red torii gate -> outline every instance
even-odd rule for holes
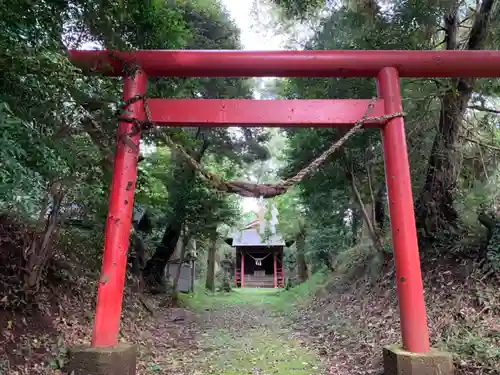
[[[139,95],[146,95],[148,76],[178,77],[376,77],[379,97],[370,115],[378,116],[402,111],[399,77],[429,78],[434,77],[500,77],[500,51],[238,51],[200,51],[150,50],[123,52],[71,50],[69,54],[71,60],[78,66],[112,76],[124,76],[124,101]],[[400,313],[403,348],[408,352],[429,354],[430,349],[416,232],[409,167],[403,118],[394,118],[383,124],[370,124],[381,128],[384,154]],[[325,127],[351,126],[363,116],[371,100],[262,100],[148,99],[152,122],[164,126],[234,126]],[[126,266],[126,260],[136,179],[140,133],[130,136],[136,147],[132,148],[124,142],[117,142],[108,214],[106,225],[102,274],[99,284],[96,311],[92,337],[92,348],[109,348],[117,346]],[[143,103],[137,100],[128,107],[128,117],[146,121]],[[120,122],[117,139],[131,133],[134,124],[128,122]],[[123,70],[123,63],[140,68],[131,78]],[[444,356],[444,364],[439,365],[442,374],[451,363],[449,356]],[[385,356],[395,355],[396,363],[401,353],[392,351]],[[433,366],[440,362],[434,358]]]

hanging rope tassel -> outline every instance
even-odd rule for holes
[[[268,253],[265,257],[261,258],[257,258],[252,256],[252,255],[248,253],[246,254],[255,260],[255,264],[258,266],[262,266],[262,261],[268,257],[272,253]]]

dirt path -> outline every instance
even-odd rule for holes
[[[317,375],[325,373],[322,368],[319,358],[313,350],[308,348],[305,343],[301,343],[293,339],[293,332],[287,326],[285,317],[275,312],[277,298],[275,290],[251,289],[236,290],[228,295],[204,296],[201,300],[194,298],[189,303],[193,309],[199,312],[198,333],[198,350],[191,364],[197,367],[192,374],[201,375],[241,375],[245,374],[260,375],[282,374],[287,375]]]

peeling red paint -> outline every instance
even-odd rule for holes
[[[205,77],[241,77],[264,76],[295,77],[377,77],[379,95],[373,115],[402,112],[399,77],[500,77],[500,51],[167,51],[152,51],[116,52],[120,59],[110,61],[110,51],[69,51],[71,60],[87,66],[102,61],[108,61],[114,69],[109,74],[124,75],[120,62],[136,62],[143,69],[132,77],[125,75],[124,100],[146,93],[147,73],[160,76]],[[403,118],[395,118],[383,124],[377,123],[382,129],[391,223],[400,309],[403,345],[406,350],[414,352],[428,352],[429,342],[414,216],[410,175]],[[359,107],[364,101],[347,100],[335,101],[241,101],[173,100],[151,99],[153,121],[178,126],[192,124],[228,126],[238,124],[245,126],[282,126],[289,123],[293,126],[334,127],[343,124],[350,124],[359,119]],[[130,227],[138,159],[139,134],[131,136],[132,126],[131,122],[121,122],[116,140],[125,139],[130,148],[117,141],[117,146],[105,239],[102,275],[109,275],[109,281],[100,282],[92,342],[93,347],[109,347],[117,344]],[[134,113],[139,121],[145,119],[143,103],[138,101],[130,105],[128,116]],[[241,286],[244,286],[244,252],[241,256]],[[178,105],[183,105],[186,110],[179,110]]]
[[[98,284],[98,293],[92,338],[92,347],[112,347],[117,344],[123,296],[123,292],[127,259],[126,252],[129,242],[134,195],[135,182],[137,177],[137,164],[139,139],[140,134],[124,137],[132,132],[132,124],[128,122],[123,122],[119,125],[117,139],[126,139],[136,146],[132,148],[124,146],[122,142],[117,142],[115,159],[109,204],[109,213],[105,233],[102,275]],[[144,94],[148,80],[144,74],[136,74],[134,78],[125,78],[124,96],[125,100],[139,94]],[[137,102],[130,105],[140,120],[144,120],[145,116],[142,103]]]

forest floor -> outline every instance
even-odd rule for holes
[[[244,374],[261,375],[281,374],[296,375],[325,374],[324,366],[316,350],[308,345],[307,341],[297,339],[284,311],[281,304],[283,300],[277,291],[272,289],[239,289],[229,293],[186,299],[188,306],[195,311],[199,311],[200,345],[204,354],[197,357],[196,366],[198,370],[194,374],[213,375],[240,375]]]
[[[382,374],[382,346],[400,342],[399,317],[394,281],[394,269],[389,265],[371,275],[365,270],[352,275],[346,270],[324,276],[317,274],[309,281],[289,290],[235,290],[230,293],[207,294],[202,291],[180,297],[182,307],[173,307],[171,298],[165,295],[138,295],[132,292],[134,282],[129,279],[124,298],[120,340],[137,344],[139,350],[137,375],[167,374],[172,375],[267,375],[276,374],[307,375]],[[36,310],[20,304],[12,287],[15,274],[9,268],[15,258],[4,245],[0,254],[0,375],[62,375],[68,358],[68,348],[89,344],[95,307],[96,275],[83,275],[76,269],[50,270],[38,294]],[[481,272],[479,264],[473,260],[449,260],[440,258],[426,258],[423,267],[426,304],[432,346],[455,353],[457,375],[500,375],[500,302],[499,275]]]
[[[169,365],[169,374],[184,375],[269,375],[276,374],[305,375],[383,374],[382,347],[400,342],[399,318],[392,266],[383,269],[377,278],[366,273],[362,276],[316,275],[309,281],[290,290],[238,289],[228,293],[207,294],[202,291],[182,298],[183,303],[193,314],[193,329],[195,333],[196,351],[192,345],[188,355],[184,351],[184,360],[175,368]],[[497,277],[482,273],[474,261],[455,262],[449,259],[430,259],[424,267],[428,321],[432,346],[453,353],[458,375],[499,375],[500,351],[500,294]]]
[[[277,374],[306,375],[383,374],[382,347],[400,342],[399,314],[394,283],[394,269],[389,265],[379,270],[379,276],[370,275],[366,270],[354,277],[346,274],[315,275],[312,280],[288,291],[262,290],[235,290],[228,294],[207,295],[200,293],[185,298],[186,305],[199,316],[197,327],[201,354],[195,355],[195,362],[201,374],[241,375],[246,374],[264,375]],[[425,290],[431,346],[454,354],[457,375],[500,375],[500,295],[498,274],[484,273],[474,260],[460,260],[441,258],[429,258],[423,265]]]

